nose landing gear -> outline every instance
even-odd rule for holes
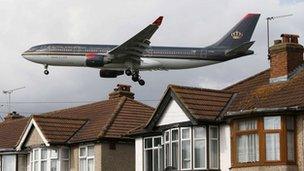
[[[44,70],[45,68],[44,73],[46,75],[50,74],[49,73],[48,69],[48,65],[44,65]]]
[[[141,86],[145,85],[145,81],[142,79],[141,78],[139,74],[139,71],[133,71],[133,72],[129,69],[128,68],[125,72],[125,73],[127,76],[131,76],[132,74],[132,79],[134,82],[138,82],[140,86],[141,84]]]

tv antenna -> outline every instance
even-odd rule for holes
[[[270,48],[269,50],[270,46],[270,43],[269,40],[270,42],[269,38],[270,40],[269,35],[269,29],[270,31],[269,27],[269,23],[272,19],[273,20],[281,18],[289,17],[293,15],[294,14],[286,14],[288,15],[284,15],[274,16],[268,17],[266,18],[267,24],[267,44],[268,54],[268,58],[270,58]]]
[[[16,91],[22,89],[26,88],[24,87],[19,87],[21,88],[17,88],[9,90],[3,90],[3,94],[8,95],[8,113],[12,112],[11,111],[11,94]]]

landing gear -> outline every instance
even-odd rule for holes
[[[141,86],[145,85],[145,81],[142,79],[141,78],[139,74],[139,73],[138,69],[137,71],[133,71],[133,72],[129,69],[128,68],[125,72],[125,73],[127,76],[131,76],[132,74],[132,79],[134,82],[138,82],[140,86],[141,84]]]
[[[125,72],[125,73],[127,76],[131,76],[132,75],[132,71],[129,69],[128,68]]]
[[[49,74],[49,71],[48,70],[44,70],[44,74],[47,75]]]
[[[44,74],[47,75],[49,74],[48,67],[48,65],[44,65],[45,71],[44,69]]]
[[[145,85],[145,81],[141,79],[139,80],[138,81],[138,82],[141,86]]]

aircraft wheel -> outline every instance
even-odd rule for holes
[[[137,75],[133,75],[132,78],[133,81],[135,82],[139,81],[139,76]]]
[[[130,69],[126,69],[128,70],[125,70],[125,74],[128,76],[131,76],[132,75],[132,71]]]
[[[48,75],[49,73],[48,69],[47,71],[46,69],[44,72],[45,75]]]
[[[138,82],[141,86],[145,85],[145,81],[141,79],[139,80],[138,81]]]

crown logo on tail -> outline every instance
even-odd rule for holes
[[[239,32],[240,31],[236,31],[232,33],[231,32],[231,37],[236,40],[242,38],[243,37],[243,33]]]

